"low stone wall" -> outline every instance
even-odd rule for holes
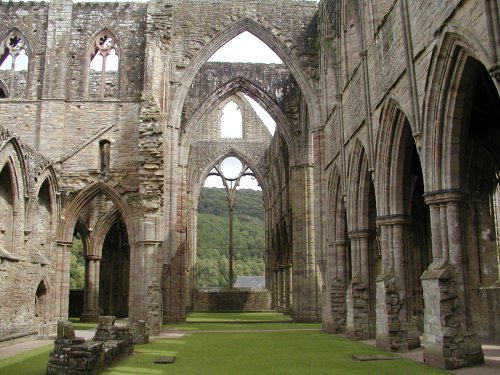
[[[107,316],[99,317],[99,322],[94,339],[87,341],[82,338],[75,337],[75,333],[70,321],[58,323],[58,332],[54,350],[50,353],[46,371],[46,375],[92,375],[100,373],[102,370],[123,358],[124,358],[134,353],[134,337],[130,332],[128,327],[119,327],[114,325],[115,317]]]
[[[218,291],[196,291],[194,301],[194,311],[203,312],[246,311],[256,311],[271,310],[271,293],[267,290],[222,290]]]

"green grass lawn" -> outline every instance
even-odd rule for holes
[[[136,346],[136,354],[108,370],[105,374],[126,374],[151,375],[172,374],[176,375],[189,374],[217,375],[236,374],[240,375],[253,374],[259,375],[278,374],[286,375],[291,374],[336,374],[340,375],[357,374],[395,375],[446,374],[446,372],[439,370],[404,359],[364,362],[353,360],[350,355],[381,353],[376,349],[366,345],[316,331],[286,331],[282,332],[236,332],[188,334],[180,339],[157,340],[147,345]],[[173,355],[177,357],[174,364],[153,364],[153,360],[166,355]]]
[[[160,375],[165,374],[237,375],[256,374],[260,375],[279,374],[304,374],[367,375],[374,374],[378,375],[447,374],[448,372],[436,369],[403,359],[380,361],[357,361],[352,359],[352,355],[367,355],[384,353],[370,346],[321,332],[319,324],[290,323],[285,320],[289,317],[274,313],[264,313],[260,316],[255,313],[233,314],[199,314],[190,314],[187,324],[165,326],[169,328],[176,327],[185,330],[185,336],[177,339],[156,339],[151,344],[135,346],[135,354],[107,370],[106,374]],[[54,345],[50,345],[0,361],[0,374],[27,375],[44,375],[48,356]],[[163,365],[152,363],[155,359],[168,355],[177,356],[174,364]],[[95,327],[94,323],[82,323],[87,329]],[[226,328],[227,332],[204,332]],[[270,332],[265,329],[282,329],[277,332]],[[305,328],[314,328],[317,330],[305,330]]]
[[[53,350],[54,346],[52,343],[43,347],[39,348],[1,360],[0,361],[0,374],[11,375],[45,375],[46,371],[46,367],[48,360],[49,353]]]

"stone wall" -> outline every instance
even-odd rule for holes
[[[245,291],[241,290],[223,291],[206,291],[198,290],[195,294],[194,311],[201,312],[223,312],[246,311],[264,311],[271,310],[271,296],[270,292],[266,290],[260,291]]]

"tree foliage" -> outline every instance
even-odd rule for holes
[[[226,287],[228,283],[228,255],[229,231],[227,195],[225,189],[215,188],[203,188],[198,207],[197,248],[197,279],[199,288],[216,287]],[[262,192],[242,189],[237,191],[236,198],[234,221],[234,271],[235,277],[240,275],[245,276],[260,275],[264,274],[265,226]]]
[[[73,244],[71,249],[70,260],[70,289],[80,289],[84,288],[85,278],[85,261],[83,253],[83,245],[81,239],[74,237]]]
[[[229,262],[228,257],[229,232],[227,195],[225,189],[215,188],[203,188],[198,207],[197,248],[198,255],[197,262],[198,288],[217,287],[226,287],[228,283]],[[262,275],[264,271],[265,227],[262,192],[242,189],[237,191],[235,208],[234,233],[234,271],[235,277],[240,275],[245,276]],[[70,289],[76,289],[84,288],[85,278],[85,264],[82,241],[75,236],[71,250],[70,271]]]

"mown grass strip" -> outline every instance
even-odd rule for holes
[[[181,339],[162,339],[145,346],[137,346],[136,354],[108,370],[105,374],[138,374],[151,375],[170,374],[179,375],[198,374],[211,375],[227,374],[250,375],[265,374],[302,375],[306,374],[371,375],[397,375],[446,374],[446,372],[403,359],[396,361],[354,361],[351,355],[372,355],[384,353],[377,349],[358,342],[354,342],[340,337],[312,331],[300,331],[288,332],[279,332],[239,333],[233,332],[193,335],[187,334]],[[175,364],[162,365],[153,364],[154,360],[163,355],[176,356]]]
[[[2,360],[0,360],[0,374],[11,375],[45,375],[46,371],[46,367],[48,360],[49,353],[53,350],[54,346],[52,343],[48,345],[28,351]]]

